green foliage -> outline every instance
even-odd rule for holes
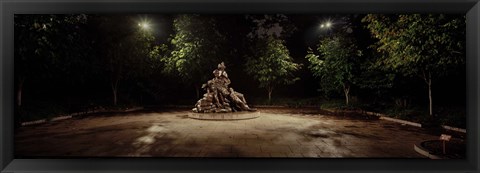
[[[181,78],[184,82],[198,86],[212,77],[211,73],[218,63],[224,60],[223,53],[226,49],[221,47],[225,41],[225,36],[218,31],[216,27],[216,22],[215,18],[206,16],[188,14],[175,16],[173,26],[175,34],[171,36],[170,43],[171,54],[161,57],[160,59],[164,65],[164,72],[168,74],[172,74]]]
[[[159,69],[163,67],[162,64],[162,58],[163,58],[167,55],[165,54],[169,54],[168,47],[166,44],[161,44],[159,45],[154,45],[148,55],[151,61],[152,62],[150,67],[153,69]]]
[[[269,15],[246,15],[247,20],[250,20],[254,26],[251,28],[251,32],[246,36],[249,38],[258,38],[263,39],[269,37],[273,37],[281,39],[285,39],[291,35],[297,28],[292,24],[287,16],[283,14],[273,14]]]
[[[141,29],[137,29],[131,37],[130,42],[131,40],[129,51],[128,48],[127,56],[130,56],[132,61],[129,65],[134,66],[134,70],[130,71],[130,75],[134,78],[138,78],[146,76],[152,72],[155,68],[159,66],[159,62],[154,59],[161,53],[162,47],[158,47],[155,43],[156,38],[152,31],[148,30]]]
[[[465,62],[465,16],[447,16],[443,14],[430,14],[426,15],[422,14],[392,15],[380,15],[368,14],[362,21],[368,23],[367,27],[374,37],[378,39],[377,44],[373,46],[382,56],[376,63],[377,67],[392,70],[402,75],[409,76],[417,76],[424,80],[428,87],[429,97],[429,113],[433,116],[432,89],[432,81],[453,71],[458,70]]]
[[[57,82],[59,78],[64,79],[62,83],[72,82],[75,80],[70,76],[87,76],[89,72],[87,68],[79,68],[79,66],[83,66],[89,62],[87,58],[92,49],[89,47],[88,38],[83,37],[84,32],[84,28],[88,20],[88,16],[81,14],[64,15],[54,14],[49,15],[41,14],[32,15],[24,14],[18,14],[14,15],[15,43],[14,41],[15,64],[15,86],[16,92],[15,99],[16,103],[15,118],[17,123],[22,119],[27,119],[32,118],[27,114],[32,108],[39,112],[35,116],[50,116],[50,113],[58,113],[59,108],[54,105],[36,107],[30,103],[24,104],[24,99],[32,97],[33,92],[23,92],[24,88],[37,87],[39,82],[43,85],[47,85],[45,81],[50,81],[49,84]]]
[[[355,78],[358,74],[360,61],[361,52],[357,47],[354,41],[346,35],[342,34],[338,34],[331,37],[324,37],[320,42],[317,49],[319,55],[315,54],[312,49],[309,49],[305,58],[310,62],[309,68],[312,72],[314,76],[320,78],[322,90],[327,93],[336,92],[343,90],[345,93],[346,97],[348,97],[350,88],[354,83]],[[348,103],[348,98],[347,98],[347,105]]]
[[[153,57],[157,54],[154,43],[156,38],[150,29],[142,27],[137,27],[132,16],[125,16],[109,15],[98,17],[98,22],[97,29],[100,34],[97,45],[100,50],[96,61],[92,63],[96,71],[100,72],[109,83],[112,90],[113,98],[113,105],[117,105],[117,93],[120,81],[145,77],[156,69],[148,67],[157,67],[155,59]],[[124,22],[126,18],[128,22]]]
[[[104,54],[100,55],[101,61],[99,67],[109,67],[102,69],[107,71],[110,76],[108,78],[112,81],[116,81],[129,78],[136,78],[143,75],[148,72],[151,68],[143,68],[154,62],[150,58],[154,56],[155,50],[154,44],[155,38],[151,31],[135,27],[129,27],[125,28],[125,26],[135,26],[133,22],[126,25],[122,21],[126,19],[122,16],[107,16],[102,18],[99,27],[100,31],[103,33],[99,45],[103,48]]]
[[[247,34],[247,38],[249,38],[253,46],[249,47],[252,54],[247,56],[245,71],[250,75],[252,75],[255,80],[259,82],[259,87],[267,89],[269,103],[271,100],[271,95],[275,87],[279,85],[287,85],[292,84],[301,78],[296,77],[293,73],[301,68],[300,64],[295,63],[291,57],[284,40],[291,35],[294,30],[296,30],[295,26],[291,23],[286,15],[278,14],[273,15],[246,15],[247,20],[251,21],[252,25],[250,33]]]
[[[355,85],[361,88],[368,89],[373,89],[377,90],[388,89],[393,87],[393,82],[395,78],[395,74],[388,71],[376,68],[375,67],[375,66],[370,63],[363,63],[361,67],[360,68],[360,74],[356,77],[354,81]]]
[[[20,78],[24,78],[33,76],[38,77],[50,77],[56,68],[62,70],[67,73],[69,67],[84,58],[89,49],[87,47],[81,33],[80,27],[86,23],[87,19],[87,15],[53,15],[15,15],[15,62],[16,60],[15,74]],[[45,76],[37,76],[42,73]]]
[[[458,65],[464,64],[465,60],[465,54],[464,50],[465,44],[465,16],[448,16],[441,14],[430,14],[426,15],[420,14],[394,15],[379,15],[369,14],[362,21],[368,23],[367,27],[371,32],[374,37],[378,39],[378,43],[374,46],[378,52],[382,54],[383,58],[377,62],[377,66],[392,69],[404,75],[419,75],[423,76],[423,73],[434,72],[432,75],[436,77],[443,75],[455,68]]]
[[[292,84],[296,81],[300,79],[294,75],[294,72],[301,68],[300,64],[295,63],[292,57],[290,57],[289,52],[283,40],[278,39],[270,36],[265,39],[257,39],[254,47],[252,51],[253,55],[247,58],[245,69],[246,73],[252,76],[255,80],[259,82],[259,87],[267,89],[270,95],[275,86],[286,84],[284,85]]]

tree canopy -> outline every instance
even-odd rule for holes
[[[246,55],[247,59],[245,66],[245,71],[250,75],[259,83],[259,87],[267,90],[268,96],[268,100],[270,103],[272,93],[275,87],[279,85],[287,85],[292,84],[301,78],[295,76],[294,72],[300,69],[301,65],[294,62],[287,47],[286,46],[285,39],[291,35],[296,28],[290,21],[286,15],[278,14],[274,15],[247,15],[246,18],[253,24],[250,31],[247,35],[251,44],[249,54],[250,55]]]
[[[391,69],[402,75],[411,76],[417,76],[424,80],[428,87],[429,97],[429,109],[430,115],[433,115],[432,104],[432,92],[431,94],[432,81],[450,72],[465,63],[464,40],[465,32],[465,17],[457,16],[449,16],[442,14],[426,14],[384,15],[370,14],[363,19],[374,38],[379,39],[375,47],[378,53],[382,54],[382,58],[377,61],[377,65],[384,68]]]
[[[215,69],[216,64],[217,64],[225,59],[224,54],[225,49],[221,47],[225,41],[225,36],[216,29],[216,20],[212,17],[193,14],[177,15],[173,23],[174,33],[170,40],[169,48],[171,49],[170,53],[162,57],[161,60],[164,64],[164,72],[175,75],[190,85],[195,86],[197,93],[197,97],[199,97],[199,89],[202,83],[207,81],[211,76],[212,69]]]
[[[268,96],[269,103],[295,104],[302,102],[313,105],[340,100],[351,106],[372,108],[380,105],[382,111],[389,109],[406,108],[424,112],[427,110],[399,105],[397,101],[414,106],[425,106],[429,103],[429,113],[441,115],[454,96],[456,105],[463,106],[462,94],[444,93],[452,88],[463,93],[465,66],[465,16],[453,14],[391,14],[325,15],[256,14],[236,15],[181,14],[106,15],[100,14],[93,15],[77,14],[68,15],[54,14],[29,15],[17,14],[15,18],[15,84],[17,105],[27,109],[29,105],[36,104],[39,109],[54,102],[69,111],[94,104],[119,107],[129,104],[190,104],[195,97],[194,89],[199,99],[201,85],[209,80],[217,64],[223,61],[235,87],[252,99],[252,105],[259,104]],[[325,92],[328,98],[318,97]],[[22,106],[22,90],[25,98]],[[302,64],[306,64],[308,68],[302,69]],[[433,99],[436,107],[433,113]],[[51,99],[40,104],[45,98]],[[144,98],[151,99],[143,103]],[[273,92],[275,99],[271,102]]]
[[[117,105],[117,94],[119,82],[131,78],[137,78],[146,74],[152,65],[153,61],[150,60],[154,53],[154,44],[155,38],[153,34],[145,28],[138,27],[130,19],[126,26],[124,20],[124,16],[117,16],[113,15],[100,18],[98,30],[102,33],[96,45],[101,48],[98,55],[97,66],[104,68],[96,69],[104,72],[112,90],[112,101],[113,105]]]
[[[310,49],[306,57],[310,63],[309,68],[312,71],[313,75],[320,78],[322,90],[326,92],[326,93],[334,91],[335,92],[342,89],[345,95],[346,103],[348,106],[349,102],[350,90],[358,73],[359,59],[361,52],[357,47],[353,40],[347,37],[343,33],[322,39],[319,44],[317,50],[321,55],[317,55]]]
[[[245,69],[248,74],[252,76],[255,80],[259,82],[259,87],[267,89],[269,101],[271,99],[271,95],[274,88],[278,85],[288,84],[292,84],[296,81],[301,79],[295,76],[294,72],[298,70],[301,66],[293,61],[285,44],[283,40],[270,36],[265,39],[258,39],[253,50],[253,55],[247,59],[247,63],[245,65]]]
[[[42,79],[52,78],[55,73],[70,73],[80,74],[86,71],[83,69],[74,70],[76,64],[84,63],[89,51],[87,40],[82,35],[84,34],[80,28],[87,22],[87,15],[15,15],[15,65],[15,74],[17,87],[16,106],[22,106],[22,91],[25,80]]]

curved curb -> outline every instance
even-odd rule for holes
[[[430,153],[426,148],[422,147],[422,143],[427,142],[425,141],[421,141],[423,142],[419,142],[415,144],[414,145],[414,150],[418,153],[427,157],[431,159],[448,159],[448,158],[436,155]],[[427,140],[430,141],[436,141],[434,140]]]
[[[22,121],[21,126],[24,126],[35,125],[50,122],[51,122],[68,119],[79,116],[92,113],[112,112],[122,113],[123,112],[131,112],[135,111],[142,110],[145,108],[143,107],[136,107],[128,109],[119,111],[117,111],[107,110],[103,109],[88,111],[72,113],[62,116],[57,116],[53,118],[49,119],[43,119],[31,121],[23,122]]]
[[[418,127],[422,127],[422,124],[408,121],[394,118],[387,117],[385,116],[380,116],[379,119],[395,122],[408,125]]]
[[[442,125],[442,129],[443,128],[447,130],[450,130],[463,133],[466,133],[466,129],[459,128],[455,127],[448,126],[446,125]]]
[[[360,111],[356,110],[358,111],[342,111],[345,112],[349,112],[364,113],[368,115],[378,116],[379,118],[380,119],[395,122],[412,126],[418,127],[422,127],[424,126],[420,123],[413,122],[405,120],[394,118],[388,116],[384,114],[374,112],[366,111]],[[455,127],[450,126],[446,125],[441,125],[442,128],[446,130],[456,131],[457,132],[466,133],[466,129]],[[332,109],[324,109],[332,112],[334,111],[336,111]]]
[[[239,120],[245,120],[257,118],[260,116],[260,112],[258,111],[256,112],[236,113],[189,113],[188,116],[190,118],[200,120],[207,120],[220,121]]]

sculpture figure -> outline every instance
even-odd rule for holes
[[[245,111],[255,111],[255,109],[250,108],[247,104],[244,95],[240,93],[233,90],[233,88],[229,88],[229,85],[231,82],[226,71],[225,72],[226,66],[222,61],[213,72],[214,78],[210,80],[205,84],[202,85],[202,88],[206,89],[207,92],[202,99],[198,100],[195,106],[191,111],[199,113],[220,112]]]

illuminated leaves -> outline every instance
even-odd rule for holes
[[[283,40],[270,36],[263,39],[257,39],[253,48],[252,46],[253,55],[247,58],[247,62],[245,66],[245,71],[250,75],[257,81],[259,82],[259,87],[266,88],[270,93],[272,89],[278,85],[288,84],[292,84],[296,81],[300,79],[294,75],[294,72],[300,69],[301,65],[294,62]]]
[[[216,27],[216,21],[213,17],[191,14],[184,15],[179,15],[175,17],[173,25],[175,34],[170,39],[170,54],[162,57],[161,60],[164,65],[164,72],[179,77],[185,82],[197,85],[208,80],[211,76],[211,72],[223,59],[222,54],[223,50],[222,45],[225,41],[225,36],[220,33]]]
[[[322,88],[326,93],[339,91],[343,87],[346,85],[350,85],[354,82],[355,73],[358,65],[358,59],[361,55],[361,51],[356,46],[353,40],[342,34],[339,34],[331,37],[326,37],[321,40],[317,48],[319,54],[315,54],[313,50],[309,49],[305,58],[310,62],[309,68],[312,72],[314,76],[320,78]]]
[[[457,16],[453,15],[447,16],[443,14],[425,14],[387,15],[377,15],[369,14],[362,21],[368,23],[367,27],[378,41],[374,47],[383,56],[377,61],[377,66],[386,69],[392,70],[400,74],[408,76],[418,76],[424,80],[429,90],[429,113],[433,116],[432,89],[432,80],[436,79],[450,72],[455,70],[465,63],[465,16]]]
[[[431,14],[380,15],[369,14],[362,21],[368,23],[367,27],[371,32],[374,37],[378,39],[378,43],[373,47],[384,56],[377,64],[382,67],[394,70],[405,75],[417,75],[423,71],[433,71],[439,75],[443,75],[448,71],[453,69],[456,65],[463,64],[465,60],[464,50],[465,38],[465,16],[451,16]]]

